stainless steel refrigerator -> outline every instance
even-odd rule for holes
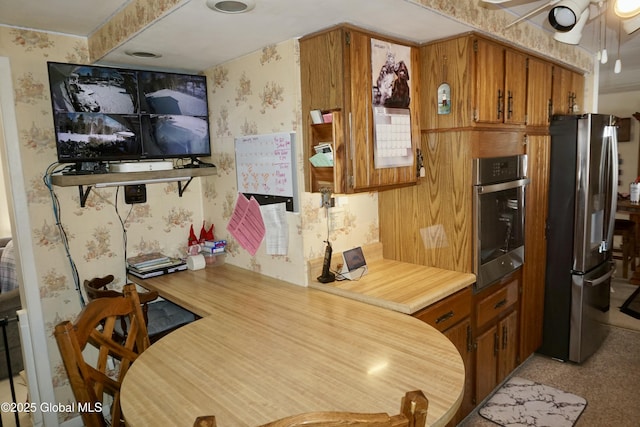
[[[550,126],[551,144],[549,195],[547,226],[547,260],[545,284],[545,300],[543,330],[543,343],[538,352],[564,361],[581,363],[596,351],[607,336],[608,330],[606,320],[610,299],[610,284],[614,266],[611,254],[617,197],[618,169],[617,140],[614,116],[601,114],[554,116]]]

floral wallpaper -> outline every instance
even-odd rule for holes
[[[125,277],[124,260],[126,256],[153,251],[161,251],[174,256],[184,255],[190,225],[198,230],[202,223],[214,224],[216,237],[228,240],[226,262],[269,275],[302,286],[306,285],[306,260],[322,256],[327,232],[325,211],[320,206],[320,195],[302,192],[299,196],[300,212],[286,214],[289,236],[287,255],[278,256],[266,255],[263,245],[253,257],[226,232],[226,226],[233,210],[237,195],[234,143],[235,136],[289,131],[296,133],[296,171],[299,183],[303,183],[302,134],[298,131],[301,122],[298,48],[296,39],[269,46],[259,51],[205,72],[208,78],[212,143],[212,161],[217,167],[217,176],[196,178],[179,198],[176,183],[147,185],[147,204],[127,205],[119,188],[92,188],[82,208],[77,187],[51,187],[59,202],[60,223],[80,280],[111,274],[115,276],[115,287],[122,286]],[[28,202],[38,281],[23,286],[38,286],[42,306],[55,394],[59,402],[73,402],[73,398],[52,332],[59,321],[75,318],[81,307],[72,272],[52,207],[52,194],[43,181],[43,174],[57,161],[46,61],[89,63],[88,48],[85,39],[0,27],[0,55],[10,58],[21,156]],[[377,194],[363,194],[345,197],[345,227],[328,235],[337,251],[378,240]],[[60,414],[61,422],[75,414]]]
[[[35,260],[38,282],[23,285],[37,286],[41,301],[55,396],[58,402],[68,403],[74,401],[52,332],[58,322],[76,317],[81,305],[68,258],[74,259],[80,280],[113,273],[116,286],[121,286],[125,278],[124,257],[146,252],[161,251],[174,256],[184,255],[190,225],[198,230],[202,223],[214,224],[216,237],[228,240],[226,262],[299,285],[306,286],[307,260],[323,256],[326,238],[332,242],[336,252],[379,240],[377,192],[338,197],[345,217],[343,229],[328,232],[326,211],[322,208],[319,194],[298,192],[300,211],[286,214],[289,238],[287,255],[267,255],[263,245],[253,257],[225,231],[237,198],[234,141],[239,136],[279,132],[293,132],[296,136],[296,173],[299,185],[303,186],[303,169],[307,159],[302,158],[301,116],[309,113],[301,111],[298,43],[291,39],[204,71],[208,79],[212,153],[211,161],[217,166],[217,176],[196,178],[179,198],[176,183],[148,185],[146,204],[127,205],[119,188],[92,189],[83,208],[76,187],[47,187],[42,179],[46,170],[57,162],[46,61],[89,63],[178,4],[178,0],[134,0],[89,39],[17,29],[0,26],[0,55],[10,59],[20,151],[23,168],[30,224],[33,253],[24,257]],[[552,52],[572,64],[588,69],[587,62],[577,53],[575,57],[529,31],[502,34],[502,18],[470,4],[470,8],[452,8],[444,0],[420,0],[419,4],[439,10],[477,27],[479,19],[487,32],[493,29],[505,38],[544,52]],[[63,240],[54,215],[52,193],[59,201],[59,221],[64,230]],[[60,422],[76,415],[60,414]],[[69,244],[69,258],[63,245],[64,238]]]
[[[128,39],[132,36],[145,28],[183,2],[183,0],[132,0],[97,31],[88,38],[88,45],[90,53],[90,60],[93,62],[98,60],[114,47]]]
[[[253,257],[236,242],[222,226],[228,224],[237,196],[234,140],[240,136],[281,132],[293,132],[296,136],[296,172],[299,185],[303,185],[303,169],[305,161],[302,157],[303,147],[301,124],[298,45],[296,40],[291,40],[275,45],[270,45],[254,53],[206,71],[209,83],[211,111],[210,118],[212,125],[212,160],[218,170],[218,176],[207,179],[211,194],[203,194],[205,222],[216,224],[216,237],[226,239],[228,243],[227,262],[296,284],[306,285],[306,260],[323,256],[327,232],[325,211],[320,205],[320,195],[302,192],[299,196],[300,213],[287,213],[289,243],[287,256],[266,255],[263,245]],[[330,234],[329,237],[337,251],[363,244],[378,241],[377,194],[349,196],[350,201],[345,209],[345,227]]]

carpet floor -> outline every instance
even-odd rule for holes
[[[628,427],[638,427],[640,423],[640,406],[638,402],[638,390],[640,390],[640,320],[619,312],[619,307],[637,287],[622,279],[614,279],[612,284],[611,305],[609,322],[612,326],[609,335],[599,350],[581,365],[559,362],[537,354],[531,355],[512,375],[540,383],[581,396],[587,401],[587,405],[574,427],[600,427],[605,426]],[[495,427],[496,424],[483,418],[477,413],[477,409],[468,416],[459,426]]]

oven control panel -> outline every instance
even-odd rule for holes
[[[484,185],[509,181],[515,180],[526,177],[526,155],[518,155],[516,156],[494,158],[482,158],[474,159],[474,185]]]

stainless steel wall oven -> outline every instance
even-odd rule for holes
[[[523,265],[524,257],[525,189],[530,180],[526,177],[527,167],[527,155],[518,155],[506,157],[474,159],[473,170],[474,186],[473,212],[474,218],[474,272],[477,277],[475,288],[476,292],[490,285]]]

